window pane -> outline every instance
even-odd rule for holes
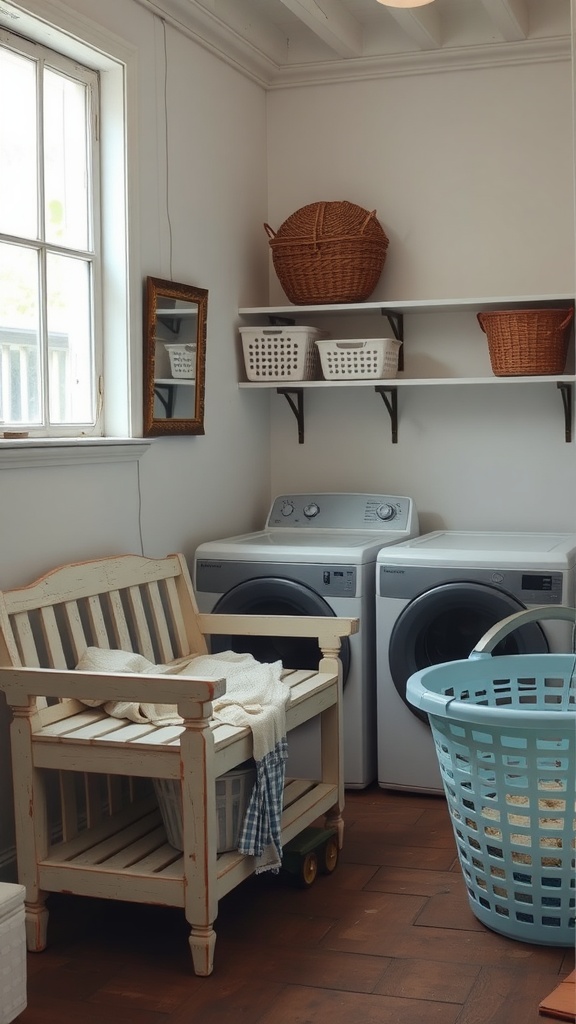
[[[49,400],[50,420],[52,424],[90,424],[94,422],[93,392],[93,357],[91,341],[91,303],[90,266],[86,261],[48,253],[47,260],[47,315]]]
[[[89,249],[87,138],[87,90],[85,85],[47,69],[44,75],[45,217],[45,237],[48,242],[84,250]]]
[[[0,230],[4,233],[34,239],[38,238],[37,168],[36,63],[1,47],[0,52],[0,95],[5,99],[0,105]],[[5,101],[12,96],[13,102]]]
[[[38,424],[42,421],[41,408],[39,322],[38,279],[38,256],[35,250],[8,244],[0,243],[0,421],[9,426],[16,424]]]

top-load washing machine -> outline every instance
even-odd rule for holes
[[[513,613],[532,606],[558,604],[575,607],[576,534],[437,531],[408,540],[380,553],[377,560],[376,601],[378,756],[378,780],[381,787],[437,793],[443,790],[427,716],[408,703],[405,686],[411,673],[440,662],[467,658],[479,639],[493,624]],[[496,648],[495,653],[515,654],[572,651],[572,625],[547,619],[544,623],[527,624],[511,634]]]
[[[341,656],[343,664],[344,780],[347,787],[362,788],[376,779],[375,564],[379,549],[418,534],[418,517],[411,498],[386,495],[346,493],[283,494],[274,500],[263,531],[206,542],[198,547],[194,561],[194,584],[200,612],[359,617],[359,632],[343,641]],[[281,661],[287,668],[318,666],[319,650],[316,641],[306,638],[223,637],[213,637],[212,653],[227,649],[250,653],[260,661]],[[318,722],[310,722],[290,732],[287,770],[291,775],[312,777],[319,771],[319,743]]]

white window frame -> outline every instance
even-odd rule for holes
[[[137,134],[137,52],[135,47],[77,13],[51,0],[24,0],[20,3],[0,3],[0,26],[54,49],[100,72],[101,234],[102,339],[104,362],[104,434],[101,438],[67,440],[42,438],[10,443],[0,438],[0,465],[4,454],[10,465],[15,457],[20,465],[27,449],[31,449],[32,464],[36,464],[41,447],[53,447],[52,459],[65,460],[67,453],[75,460],[82,459],[82,451],[93,454],[95,445],[109,446],[111,455],[115,460],[122,452],[143,451],[152,441],[142,441],[141,395],[142,391],[142,273],[139,251],[138,219]]]
[[[102,299],[100,268],[101,264],[100,213],[100,161],[98,124],[99,118],[99,77],[97,72],[55,50],[4,29],[0,28],[0,43],[9,50],[36,63],[39,76],[47,68],[61,73],[65,78],[79,82],[85,87],[87,100],[86,112],[87,128],[90,140],[88,151],[88,166],[89,190],[87,200],[89,209],[88,238],[85,252],[66,245],[65,252],[71,255],[77,254],[90,268],[90,309],[92,348],[92,396],[94,424],[70,424],[65,421],[50,422],[48,410],[57,402],[57,395],[51,392],[46,401],[45,422],[37,427],[32,423],[28,428],[27,415],[23,416],[24,424],[32,436],[64,437],[69,436],[98,436],[104,434],[103,398],[103,356],[101,319]],[[36,240],[25,236],[0,235],[3,240],[37,250],[43,264],[48,254],[61,252],[60,247],[47,240],[43,225]],[[21,366],[20,393],[25,409],[27,396],[22,389],[26,382],[30,353],[28,347],[24,346],[16,352]],[[55,363],[57,353],[48,349],[37,359],[44,375],[50,374],[50,366]],[[37,110],[40,165],[44,163],[43,110]],[[40,387],[47,397],[47,380],[42,380]],[[40,295],[40,307],[45,301],[45,296]],[[3,351],[4,363],[8,357],[8,351]],[[43,175],[38,186],[43,188]],[[44,209],[39,201],[38,210]],[[18,424],[11,429],[20,429]]]

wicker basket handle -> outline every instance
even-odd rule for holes
[[[314,248],[315,252],[318,244],[318,238],[322,236],[326,206],[326,202],[319,202],[316,207],[313,227],[312,240]]]
[[[563,330],[568,327],[571,322],[574,312],[573,308],[568,308],[567,315],[560,325],[560,329]]]
[[[276,237],[276,232],[272,229],[270,225],[266,223],[263,224],[264,228],[268,236],[268,237],[272,239]]]
[[[360,234],[363,234],[371,221],[375,218],[376,214],[376,210],[371,210],[367,215],[365,219],[360,228]]]
[[[546,619],[564,620],[576,624],[576,609],[558,605],[550,606],[536,606],[513,614],[496,623],[478,642],[469,656],[471,660],[486,654],[490,654],[500,641],[519,626]]]

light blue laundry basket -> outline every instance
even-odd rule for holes
[[[411,675],[406,686],[408,701],[428,714],[470,906],[476,917],[490,929],[514,939],[552,946],[573,946],[575,941],[576,729],[576,654],[527,654],[491,657],[491,652],[510,631],[528,622],[554,618],[576,622],[576,610],[561,606],[547,606],[516,613],[496,624],[478,643],[468,659],[438,664]]]

